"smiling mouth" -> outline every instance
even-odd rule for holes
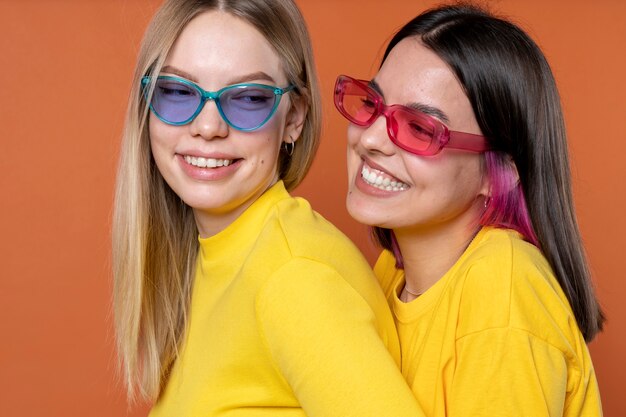
[[[202,168],[212,168],[227,167],[238,160],[221,159],[209,158],[200,157],[196,157],[185,155],[184,160],[190,165]]]
[[[409,185],[408,185],[389,175],[383,172],[368,166],[364,163],[362,168],[361,175],[365,183],[376,188],[387,191],[403,191],[409,188]]]

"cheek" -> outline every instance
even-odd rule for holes
[[[157,131],[156,133],[152,127],[149,131],[149,139],[150,149],[152,153],[154,159],[158,161],[162,153],[163,143],[160,136]]]
[[[253,151],[257,156],[257,158],[251,158],[252,166],[267,167],[277,166],[280,153],[281,140],[277,138],[276,131],[273,131],[262,138],[258,138],[258,144]]]
[[[358,146],[362,129],[358,127],[351,124],[347,130],[347,166],[349,174],[351,174],[356,170],[358,165],[360,165],[361,159],[360,153],[358,151]]]
[[[267,140],[270,142],[276,138],[280,138],[281,142],[286,133],[287,117],[286,110],[279,108],[276,112],[271,118],[260,130],[267,132],[268,136]],[[283,103],[279,104],[282,108]]]
[[[359,153],[355,151],[352,147],[348,146],[347,152],[346,159],[347,170],[349,178],[353,178],[359,170],[362,162]]]
[[[464,180],[471,184],[480,182],[482,177],[482,169],[480,157],[478,154],[468,154],[466,158],[458,164],[457,171],[457,176],[460,181]]]
[[[471,155],[471,156],[457,164],[449,172],[449,180],[452,189],[455,189],[456,194],[465,194],[469,198],[475,198],[480,193],[482,186],[482,171],[480,161],[478,155]]]
[[[170,131],[171,127],[163,124],[154,122],[151,116],[149,123],[149,129],[148,129],[150,145],[153,153],[163,151],[168,145],[172,143],[173,134],[174,133]]]
[[[448,152],[444,151],[434,156],[424,157],[414,155],[404,152],[403,162],[415,186],[433,191],[443,198],[448,195],[473,194],[482,180],[479,156],[473,154]]]
[[[362,132],[363,129],[356,126],[352,124],[350,124],[347,129],[347,141],[349,146],[353,147],[357,145],[360,140],[360,136]]]

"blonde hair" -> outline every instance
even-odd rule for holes
[[[114,287],[113,303],[118,351],[129,398],[135,400],[138,394],[145,399],[156,400],[166,382],[186,328],[196,256],[198,251],[197,230],[192,211],[169,187],[160,175],[151,154],[148,127],[148,110],[140,82],[141,76],[158,74],[173,44],[187,23],[200,13],[211,10],[219,10],[237,16],[255,27],[271,44],[282,59],[288,81],[296,86],[294,98],[306,102],[308,109],[302,132],[291,156],[282,151],[279,157],[279,174],[288,190],[295,188],[308,172],[319,143],[321,123],[321,107],[310,39],[301,13],[292,0],[167,0],[155,15],[146,32],[140,51],[132,85],[122,143],[115,198],[112,238]]]

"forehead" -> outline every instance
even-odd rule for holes
[[[471,107],[461,85],[448,65],[431,50],[424,45],[418,37],[411,37],[403,40],[394,47],[383,64],[375,79],[384,94],[387,104],[404,104],[419,103],[439,108],[451,116],[456,112],[466,110]]]
[[[241,75],[258,72],[263,72],[271,76],[275,82],[282,83],[286,82],[281,60],[276,51],[260,32],[249,23],[242,19],[221,11],[209,11],[200,14],[191,20],[182,31],[168,54],[165,64],[187,72],[207,87],[216,88]]]

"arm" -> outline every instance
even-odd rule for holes
[[[276,271],[259,296],[257,302],[257,316],[269,350],[279,371],[290,386],[308,417],[381,417],[385,416],[404,417],[414,417],[423,415],[413,395],[387,350],[377,329],[377,321],[371,308],[359,294],[333,269],[323,264],[305,259],[295,259]]]

